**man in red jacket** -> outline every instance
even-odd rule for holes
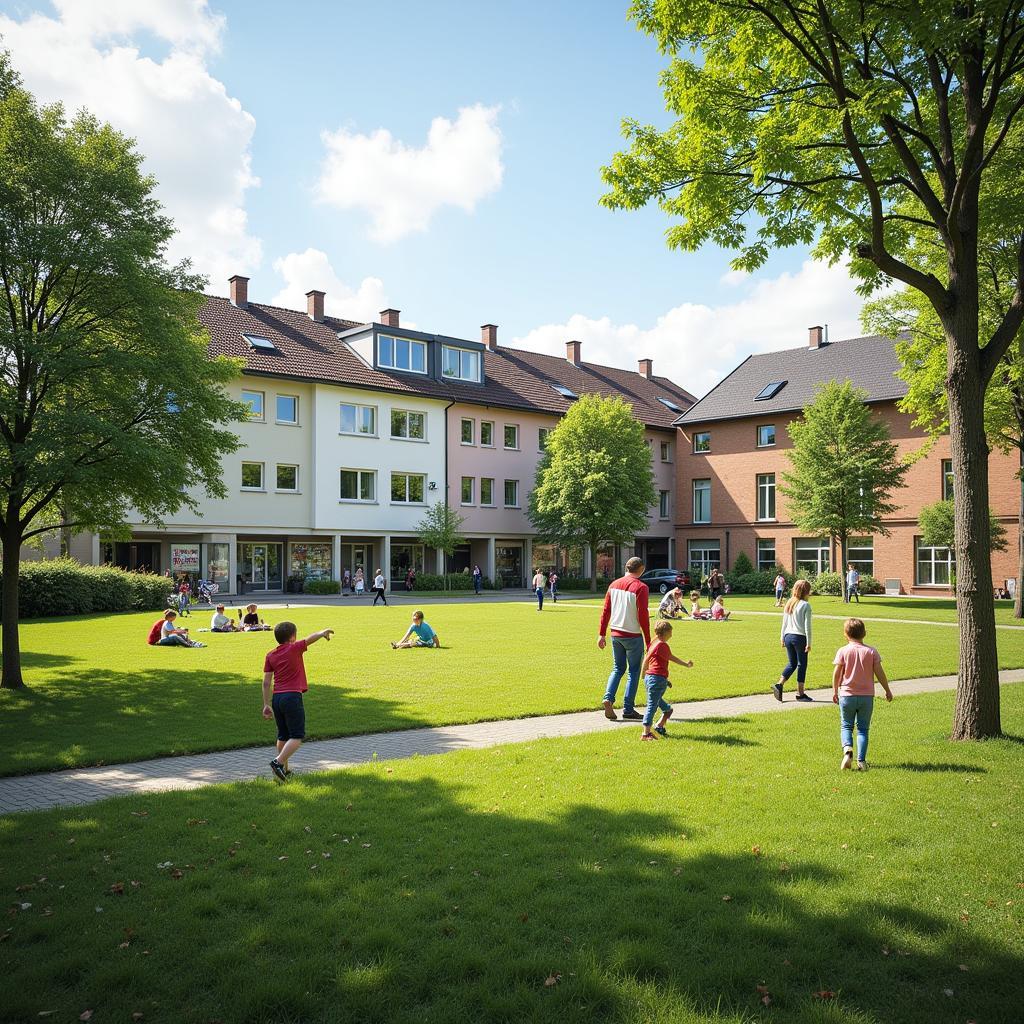
[[[626,562],[625,575],[610,584],[605,596],[599,629],[598,648],[605,649],[606,635],[610,626],[612,641],[613,669],[609,677],[603,701],[604,714],[608,719],[615,720],[614,702],[618,686],[628,667],[628,679],[623,699],[623,720],[642,720],[642,715],[635,710],[635,700],[639,682],[639,673],[645,650],[650,645],[649,588],[639,580],[645,567],[641,558],[633,557]]]

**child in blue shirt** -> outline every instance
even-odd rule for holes
[[[425,622],[423,612],[417,609],[413,614],[412,623],[400,642],[390,644],[393,649],[402,649],[422,647],[440,648],[439,638],[430,626]]]

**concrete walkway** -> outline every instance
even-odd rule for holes
[[[250,748],[0,779],[0,815],[64,805],[85,805],[113,796],[139,795],[270,776],[268,763],[272,751],[267,745]],[[609,722],[599,710],[575,713],[364,735],[307,743],[296,757],[296,768],[304,773],[348,768],[374,759],[390,760],[555,737],[564,737],[618,728],[638,729],[637,722]],[[794,712],[831,703],[831,689],[810,691],[816,704],[795,702],[792,690],[781,705],[768,693],[731,698],[676,703],[673,722],[769,712]],[[892,682],[896,696],[954,689],[955,675]],[[1002,684],[1024,682],[1024,669],[1000,672]]]

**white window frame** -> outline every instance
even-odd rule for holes
[[[353,402],[345,401],[339,403],[339,426],[338,433],[345,436],[360,437],[378,437],[379,421],[379,410],[377,406],[365,405]],[[358,428],[359,411],[368,411],[372,413],[373,419],[373,432],[366,432],[355,429],[350,431],[342,428],[342,409],[350,407],[355,410],[355,420]]]
[[[495,478],[480,478],[480,507],[492,508],[496,507],[494,499],[495,483]],[[484,483],[489,481],[490,487],[490,501],[484,501]]]
[[[460,495],[460,504],[463,506],[476,506],[476,478],[471,476],[464,476],[461,478]],[[469,499],[466,498],[466,483],[469,482]]]
[[[954,491],[955,485],[952,466],[952,459],[943,459],[941,462],[941,469],[942,475],[941,480],[942,496],[942,500],[952,500],[954,496]]]
[[[482,361],[480,351],[456,346],[442,345],[441,364],[441,375],[443,379],[468,381],[480,383],[480,369]],[[450,353],[458,353],[458,373],[448,373],[446,367],[446,360]],[[475,362],[476,374],[466,375],[464,361],[466,357]]]
[[[671,513],[671,490],[659,490],[659,520],[669,520]]]
[[[756,522],[777,522],[777,506],[776,477],[775,473],[756,474]]]
[[[758,538],[756,541],[755,553],[756,557],[756,567],[757,571],[771,571],[778,563],[778,554],[776,538]],[[767,563],[762,557],[762,545],[770,545],[772,556],[770,563]]]
[[[473,418],[467,417],[462,417],[460,423],[460,444],[466,446],[475,446],[476,442],[476,422]],[[466,424],[470,424],[470,440],[465,440],[465,428]]]
[[[672,463],[671,452],[671,443],[666,441],[660,441],[660,459],[662,463]]]
[[[416,506],[422,506],[426,504],[427,478],[425,474],[392,470],[390,476],[389,498],[391,505]],[[421,479],[423,498],[417,502],[409,499],[411,479]],[[394,494],[394,485],[397,477],[405,477],[405,499],[395,499]]]
[[[711,450],[711,431],[700,431],[693,434],[693,454],[708,454]],[[702,443],[706,444],[706,447],[698,447]],[[706,439],[702,442],[699,442],[698,439]]]
[[[266,397],[264,391],[249,389],[241,389],[241,401],[246,404],[250,404],[250,413],[248,418],[250,422],[266,422]],[[254,413],[247,397],[248,396],[258,397],[260,409],[258,414]]]
[[[339,504],[378,504],[377,487],[377,474],[376,470],[347,467],[340,467],[339,472]],[[341,477],[342,473],[356,473],[356,491],[357,497],[353,498],[341,497]],[[372,497],[368,498],[362,497],[364,476],[372,481]]]
[[[292,464],[286,463],[282,464],[278,463],[275,467],[275,493],[281,493],[296,494],[300,493],[300,468],[298,464]],[[279,472],[282,468],[295,469],[295,486],[292,488],[284,488],[279,485]]]
[[[390,410],[389,419],[389,429],[391,439],[420,443],[427,443],[427,414],[421,410],[394,407]],[[410,416],[418,416],[422,418],[423,437],[419,438],[410,436]],[[406,415],[406,434],[395,434],[393,418],[396,413],[400,413]]]
[[[874,558],[873,537],[849,538],[847,545],[847,563],[853,563],[859,574],[874,576]],[[871,557],[863,558],[863,552],[868,552]],[[846,564],[842,568],[843,574],[847,572]],[[862,568],[867,565],[870,568]]]
[[[955,555],[953,549],[943,546],[924,545],[921,537],[915,537],[914,548],[914,571],[915,587],[931,587],[949,589],[951,585],[949,581],[956,568]],[[920,570],[922,559],[922,552],[929,552],[928,560],[930,580],[926,581],[922,580]],[[945,566],[947,582],[935,582],[935,571],[938,566]],[[945,552],[945,558],[936,557],[938,552]]]
[[[794,573],[800,574],[801,570],[798,564],[801,560],[797,553],[800,546],[803,545],[805,550],[816,550],[815,567],[812,571],[816,574],[832,570],[831,559],[831,545],[828,539],[812,538],[793,538],[793,561]],[[803,558],[803,562],[810,562],[810,558]]]
[[[711,480],[707,478],[692,479],[692,522],[698,525],[709,524],[711,521],[712,509],[711,498]],[[706,518],[699,518],[698,511],[698,492],[702,495],[706,495]]]
[[[429,355],[426,342],[418,340],[387,334],[377,334],[377,365],[383,368],[405,373],[413,373],[425,376],[429,370]],[[409,367],[398,366],[395,361],[398,341],[409,344]],[[383,361],[381,341],[388,340],[392,343],[392,362],[388,363]],[[423,350],[423,370],[413,368],[412,354],[415,347]]]
[[[494,439],[495,427],[495,421],[480,421],[480,443],[481,447],[491,448],[495,447]],[[491,441],[486,443],[483,439],[484,431],[484,427],[490,427]]]
[[[777,432],[775,424],[759,424],[756,429],[756,447],[760,449],[775,447],[777,440]],[[762,442],[761,431],[769,429],[772,431],[772,440],[769,442]]]
[[[520,429],[518,424],[511,424],[507,423],[503,425],[503,448],[507,451],[516,451],[520,450]],[[511,429],[515,431],[515,444],[511,446],[506,443],[506,432]]]
[[[516,509],[521,508],[519,492],[519,487],[520,481],[517,479],[505,479],[503,489],[504,507],[510,509]],[[508,495],[508,484],[514,484],[515,490],[515,496],[514,503],[510,504],[507,499]]]
[[[266,470],[265,463],[261,461],[244,460],[241,464],[240,483],[240,490],[247,492],[266,492]],[[244,474],[246,466],[258,466],[260,471],[260,483],[258,486],[244,485]]]
[[[299,395],[280,393],[275,395],[275,423],[280,425],[299,426]],[[295,412],[294,419],[289,420],[280,418],[278,403],[282,398],[291,399],[294,403],[294,408]]]
[[[721,568],[721,542],[717,540],[692,540],[687,542],[687,568],[692,570],[695,566],[699,567],[700,575],[705,575],[712,568]],[[697,551],[702,553],[699,559],[695,560],[694,555]],[[716,552],[715,557],[709,557],[711,552]]]

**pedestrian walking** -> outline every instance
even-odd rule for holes
[[[853,733],[856,726],[857,738],[857,770],[866,771],[868,767],[866,759],[869,729],[873,710],[875,679],[881,685],[887,701],[891,702],[893,698],[878,650],[863,643],[866,632],[865,623],[857,618],[849,618],[843,623],[847,645],[837,651],[834,661],[833,686],[833,702],[839,705],[843,753],[840,769],[851,769],[853,760]]]
[[[373,606],[377,605],[378,600],[382,600],[384,605],[388,605],[385,593],[386,586],[386,582],[381,569],[378,568],[375,575],[373,587],[375,594],[373,602]]]
[[[538,603],[537,612],[543,611],[544,593],[546,583],[545,576],[539,569],[535,569],[532,584]]]
[[[788,665],[783,669],[778,682],[771,687],[776,699],[781,703],[784,683],[796,670],[798,691],[795,699],[799,701],[813,701],[804,691],[808,659],[812,641],[811,607],[807,600],[811,589],[809,581],[801,579],[794,582],[792,595],[785,606],[781,631],[781,645],[786,649],[789,660]]]
[[[774,581],[775,600],[775,607],[781,607],[786,587],[786,580],[784,575],[780,571],[777,575]]]
[[[848,563],[848,568],[846,581],[847,585],[846,595],[844,599],[844,603],[850,603],[851,599],[856,599],[856,603],[860,604],[859,597],[859,589],[860,575],[852,563]]]
[[[557,586],[559,578],[556,571],[553,569],[549,575],[548,581],[550,596],[553,603],[557,603]]]
[[[474,566],[472,575],[475,594],[480,597],[482,587],[482,572],[478,564]]]
[[[619,684],[628,671],[627,683],[623,698],[623,720],[641,721],[643,717],[634,707],[645,649],[650,645],[649,588],[639,579],[644,571],[644,563],[639,557],[632,557],[625,564],[625,575],[611,583],[606,591],[599,628],[598,647],[603,650],[607,644],[606,635],[610,628],[612,643],[613,668],[608,678],[606,689],[602,702],[605,717],[615,721],[614,701]]]

